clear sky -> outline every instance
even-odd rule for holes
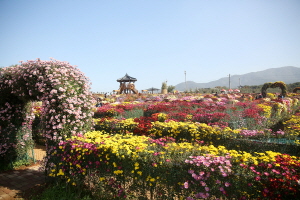
[[[52,57],[58,60],[67,61],[72,65],[76,65],[92,81],[92,92],[110,92],[120,86],[116,80],[127,74],[137,79],[136,88],[140,90],[152,87],[161,88],[162,82],[167,81],[168,85],[175,85],[185,81],[184,71],[186,71],[186,80],[201,83],[212,81],[231,75],[239,75],[247,73],[286,66],[300,67],[300,0],[147,0],[17,0],[0,0],[0,66],[4,67],[19,63],[19,61],[34,60],[38,58],[42,60],[48,60]]]

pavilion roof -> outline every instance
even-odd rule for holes
[[[130,76],[126,73],[126,75],[124,77],[117,79],[117,82],[133,82],[137,81],[137,79]]]
[[[153,88],[146,89],[149,91],[155,91],[160,90],[160,89],[152,87]]]

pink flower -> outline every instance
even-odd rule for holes
[[[231,184],[227,182],[226,181],[224,185],[227,187],[229,187]]]
[[[272,173],[273,172],[277,174],[280,174],[280,172],[275,169],[272,169]]]
[[[56,89],[52,89],[50,92],[50,94],[56,94],[57,92],[57,90]]]
[[[272,164],[268,164],[268,168],[272,168]]]
[[[206,173],[202,171],[198,173],[200,174],[198,175],[202,176]]]
[[[225,177],[229,176],[225,173],[222,173],[223,178],[224,177]]]
[[[184,184],[184,188],[187,189],[189,188],[189,186],[188,182],[185,182]]]
[[[268,172],[264,172],[264,175],[269,176],[270,174]]]
[[[204,181],[200,181],[200,183],[202,186],[206,186],[206,183]]]

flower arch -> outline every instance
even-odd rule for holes
[[[265,99],[266,95],[266,92],[268,88],[275,88],[280,87],[282,92],[280,93],[284,96],[286,96],[287,92],[287,88],[285,83],[281,81],[276,81],[278,82],[269,82],[264,84],[261,90],[262,95]]]
[[[93,128],[92,109],[94,102],[90,88],[89,81],[79,69],[74,66],[71,66],[68,62],[64,62],[52,59],[49,61],[42,61],[38,59],[34,61],[21,62],[21,64],[11,67],[2,68],[0,72],[0,160],[6,161],[16,159],[18,151],[23,148],[32,143],[32,129],[31,124],[34,118],[29,109],[28,102],[35,101],[42,101],[42,109],[41,118],[44,134],[46,141],[47,151],[55,144],[74,134],[81,134]]]
[[[300,87],[296,87],[293,89],[293,93],[297,93],[298,90],[300,90]]]

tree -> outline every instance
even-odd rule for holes
[[[167,89],[167,83],[166,82],[162,82],[162,85],[161,90]]]
[[[169,92],[173,92],[175,88],[175,86],[171,85],[170,86],[169,85],[167,89],[168,91]]]

